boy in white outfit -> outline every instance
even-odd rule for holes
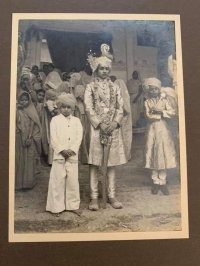
[[[48,193],[47,201],[46,210],[59,216],[59,214],[65,210],[74,212],[78,215],[82,214],[79,209],[80,201],[80,197],[78,177],[78,152],[82,139],[82,132],[83,132],[81,123],[79,119],[71,115],[75,107],[75,100],[73,96],[65,93],[58,96],[57,102],[57,106],[60,111],[59,115],[52,118],[50,126],[50,130],[51,142],[54,152],[53,162],[52,167],[50,174]]]

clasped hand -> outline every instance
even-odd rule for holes
[[[107,125],[104,123],[100,124],[100,128],[101,128],[103,132],[107,133],[111,133],[112,132],[116,129],[117,129],[117,124],[118,126],[117,122],[112,122],[108,125]]]
[[[70,149],[66,150],[64,150],[60,152],[62,156],[66,159],[73,155],[75,155],[75,152]]]
[[[160,109],[155,107],[155,109],[154,107],[151,111],[152,114],[158,114],[162,115],[163,114],[163,110]]]

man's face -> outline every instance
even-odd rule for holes
[[[138,73],[137,72],[133,72],[133,76],[132,74],[133,79],[136,79],[137,81],[138,77]]]
[[[103,78],[101,79],[106,79],[109,75],[111,71],[111,69],[107,66],[102,66],[100,64],[97,70],[97,73],[98,77]]]
[[[48,71],[48,66],[46,65],[44,65],[43,70],[46,74]]]
[[[36,75],[38,74],[38,67],[34,67],[32,70],[32,73]]]
[[[39,103],[43,103],[44,101],[45,93],[44,92],[41,92],[37,93],[37,99]]]
[[[20,102],[19,100],[20,105],[24,106],[22,107],[24,108],[28,107],[29,103],[29,100],[28,96],[24,95],[23,94],[20,98]]]
[[[60,109],[60,113],[66,117],[68,117],[73,111],[73,110],[70,106],[63,104]]]

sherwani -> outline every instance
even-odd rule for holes
[[[103,146],[100,141],[100,129],[99,124],[104,120],[97,113],[95,109],[94,97],[95,83],[93,80],[86,88],[84,98],[85,108],[86,114],[90,123],[90,135],[89,156],[88,163],[94,165],[101,166],[103,157]],[[118,122],[119,128],[113,131],[112,136],[113,137],[108,161],[108,166],[114,166],[123,164],[127,163],[127,159],[125,153],[125,148],[124,144],[125,140],[123,138],[122,131],[120,126],[122,121],[123,115],[123,106],[124,104],[119,86],[113,83],[113,90],[114,94],[117,98],[118,106],[115,110],[112,116],[112,121]],[[97,94],[101,97],[102,94],[109,102],[110,98],[110,89],[107,84],[109,83],[102,80],[98,80],[101,86],[97,90]],[[103,108],[105,113],[109,113],[109,108],[106,107],[105,103],[101,100],[101,105]]]
[[[51,144],[53,148],[54,152],[52,168],[50,174],[47,202],[46,210],[55,213],[61,212],[65,210],[74,210],[79,209],[80,202],[80,198],[78,176],[78,151],[81,143],[82,137],[82,126],[80,120],[77,118],[72,116],[66,117],[61,114],[57,116],[52,118],[50,126],[50,130]],[[59,152],[70,149],[74,151],[75,155],[71,156],[66,160]]]
[[[175,149],[171,134],[171,133],[168,127],[167,120],[171,118],[175,115],[175,112],[166,99],[158,100],[160,99],[151,98],[145,101],[145,113],[148,123],[146,133],[145,158],[145,168],[149,168],[152,169],[152,178],[155,184],[159,184],[162,185],[166,183],[166,169],[175,168],[176,166],[176,160]],[[155,107],[155,106],[163,111],[163,115],[157,114],[151,114],[151,109]],[[158,101],[159,101],[158,106],[156,106]]]
[[[112,142],[109,155],[108,162],[108,196],[112,199],[115,195],[115,166],[127,163],[124,141],[121,128],[120,126],[122,121],[123,115],[123,100],[121,94],[120,87],[108,80],[102,80],[97,78],[87,86],[85,92],[84,99],[86,114],[90,123],[90,134],[89,157],[88,162],[91,166],[90,167],[90,178],[91,198],[94,199],[98,198],[98,166],[102,166],[103,154],[103,146],[101,142],[100,131],[99,123],[103,122],[103,116],[98,114],[97,105],[95,98],[95,94],[99,99],[100,105],[103,109],[104,114],[107,114],[111,109],[105,103],[106,100],[109,105],[111,101],[111,97],[116,97],[117,101],[117,105],[112,114],[111,121],[117,122],[119,126],[112,133]],[[112,86],[113,96],[111,96],[110,90],[110,86]]]

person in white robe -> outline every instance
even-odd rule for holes
[[[144,148],[145,168],[151,169],[152,172],[151,177],[153,181],[152,194],[157,194],[160,189],[164,195],[169,195],[169,191],[166,185],[167,169],[176,168],[177,164],[176,157],[176,153],[174,143],[168,122],[170,120],[176,115],[175,111],[170,104],[167,98],[167,92],[161,92],[161,81],[153,77],[154,78],[149,78],[144,81],[144,86],[149,93],[149,98],[144,102],[145,108],[145,115],[148,123],[147,126],[146,135],[145,139],[146,139]]]
[[[80,209],[79,211],[80,201],[80,197],[78,175],[78,153],[80,145],[82,140],[82,136],[83,132],[81,123],[79,119],[71,115],[75,107],[75,101],[73,95],[64,93],[57,97],[57,106],[61,113],[57,116],[53,117],[50,126],[50,130],[51,142],[54,152],[52,168],[50,174],[50,178],[49,183],[47,200],[46,211],[49,211],[57,216],[65,210],[74,212],[75,214],[80,215]]]

